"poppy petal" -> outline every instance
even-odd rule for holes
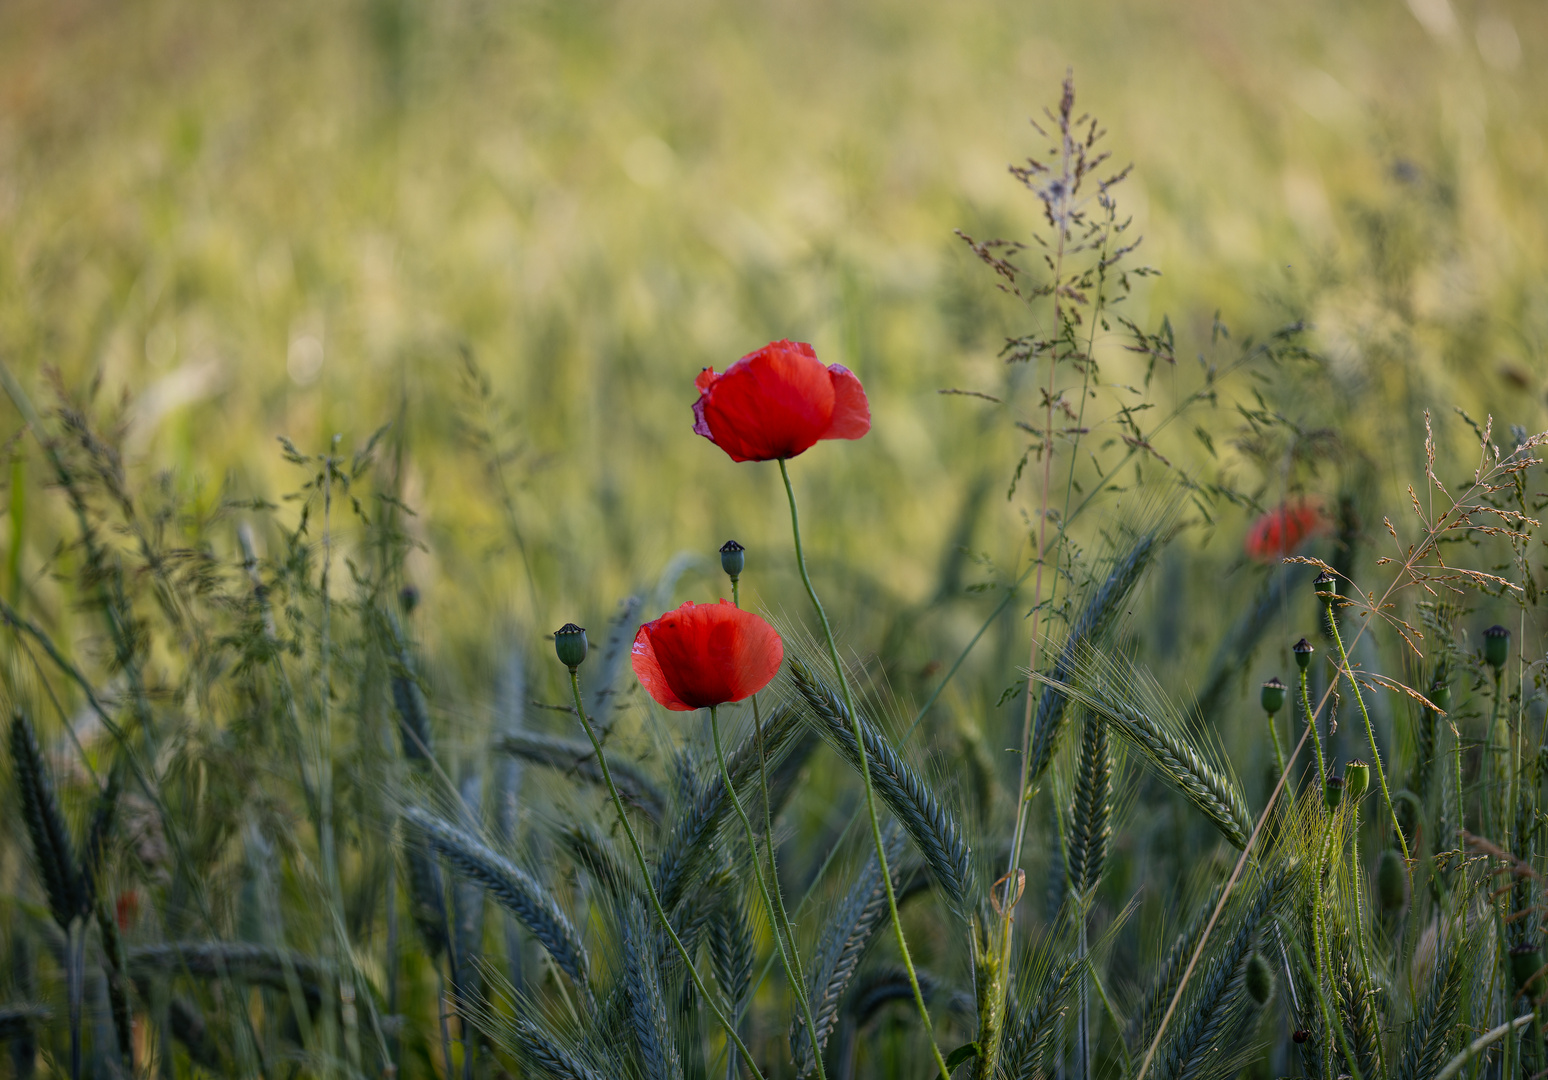
[[[848,369],[841,365],[835,364],[828,367],[835,394],[833,414],[828,428],[822,437],[826,439],[859,439],[869,432],[871,424],[869,404],[863,388],[858,378]]]
[[[631,652],[631,665],[637,677],[650,695],[660,704],[673,711],[690,711],[695,707],[685,703],[676,695],[661,668],[650,639],[647,624],[638,630]]]
[[[777,672],[783,658],[783,644],[777,632],[763,619],[722,600],[718,604],[696,605],[690,602],[641,627],[634,648],[634,669],[651,696],[668,708],[681,711],[742,700],[766,686]]]
[[[736,461],[769,460],[796,456],[822,438],[832,419],[835,395],[832,376],[816,359],[810,347],[789,342],[776,342],[737,361],[701,395],[702,413],[710,438]]]

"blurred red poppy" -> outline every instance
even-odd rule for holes
[[[797,456],[822,439],[859,439],[870,430],[869,404],[858,377],[841,365],[822,365],[809,344],[778,340],[738,360],[721,375],[706,367],[695,380],[701,396],[694,405],[695,432],[710,439],[736,461],[765,461]]]
[[[139,909],[139,896],[136,890],[130,888],[120,892],[116,899],[115,906],[115,919],[120,930],[125,932],[136,922]]]
[[[1249,529],[1244,546],[1248,556],[1258,562],[1271,563],[1296,550],[1309,539],[1326,531],[1330,526],[1318,502],[1307,499],[1297,499],[1288,501],[1258,518]]]
[[[668,709],[683,712],[741,700],[763,689],[773,679],[784,657],[780,635],[764,619],[722,600],[715,604],[697,605],[690,601],[639,628],[632,650],[632,669],[653,698]]]

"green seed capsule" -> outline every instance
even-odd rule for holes
[[[1336,810],[1342,800],[1344,789],[1344,781],[1342,777],[1335,774],[1326,777],[1324,785],[1324,800],[1326,808],[1330,811]]]
[[[1286,685],[1275,676],[1264,683],[1261,691],[1260,702],[1265,712],[1272,716],[1278,712],[1284,705],[1286,694]]]
[[[745,548],[735,540],[729,540],[719,549],[722,567],[727,576],[734,581],[740,577],[745,564]]]
[[[1303,637],[1293,646],[1293,650],[1298,668],[1302,671],[1307,670],[1315,648]]]
[[[1429,696],[1430,701],[1442,712],[1449,713],[1451,708],[1451,694],[1449,683],[1438,681],[1432,686]]]
[[[1376,877],[1376,890],[1379,904],[1383,912],[1390,913],[1401,911],[1406,904],[1408,883],[1406,870],[1400,852],[1390,848],[1383,851],[1378,862]]]
[[[1247,991],[1254,1003],[1260,1007],[1266,1004],[1273,993],[1275,980],[1272,967],[1257,951],[1249,954],[1244,973],[1244,980]]]
[[[1501,625],[1494,625],[1483,632],[1484,658],[1489,665],[1494,668],[1497,676],[1508,658],[1510,631]]]
[[[1317,597],[1325,603],[1330,604],[1339,597],[1338,579],[1332,573],[1324,572],[1315,579],[1314,586]]]
[[[1345,790],[1351,800],[1356,801],[1363,797],[1369,786],[1369,776],[1370,770],[1368,764],[1362,760],[1355,759],[1348,762],[1344,776]]]
[[[585,629],[573,623],[567,623],[554,633],[555,650],[559,660],[573,672],[577,669],[587,656],[588,646]]]

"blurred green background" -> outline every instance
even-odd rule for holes
[[[1004,166],[1046,145],[1029,126],[1073,68],[1080,107],[1101,116],[1115,161],[1136,166],[1118,199],[1146,240],[1134,258],[1163,272],[1140,283],[1125,314],[1150,330],[1169,314],[1183,362],[1157,382],[1159,396],[1190,390],[1216,314],[1241,337],[1307,318],[1328,376],[1298,423],[1314,428],[1331,406],[1388,501],[1414,481],[1422,409],[1435,408],[1460,462],[1473,453],[1451,406],[1536,430],[1543,427],[1548,268],[1548,9],[1539,4],[1393,0],[1286,4],[910,2],[345,2],[248,5],[13,1],[0,8],[0,354],[43,403],[48,366],[76,389],[100,378],[99,403],[118,414],[136,475],[172,468],[183,493],[209,509],[223,496],[276,498],[299,483],[274,438],[319,452],[335,432],[347,452],[387,420],[400,424],[404,493],[422,549],[409,560],[441,657],[488,650],[491,625],[600,624],[623,594],[654,582],[680,550],[708,556],[729,535],[750,547],[748,586],[764,602],[799,619],[782,495],[773,466],[735,465],[689,431],[693,375],[786,335],[859,372],[876,410],[872,437],[824,447],[795,463],[817,569],[864,652],[879,641],[866,612],[907,610],[949,585],[1000,579],[1025,565],[1028,486],[1002,500],[1023,441],[1010,421],[1036,410],[1030,387],[1000,411],[937,389],[1015,390],[997,354],[1004,338],[1048,319],[1004,296],[951,230],[1021,237],[1038,224],[1038,206]],[[1348,478],[1270,472],[1230,453],[1251,383],[1235,382],[1209,421],[1234,482],[1271,504],[1288,484],[1334,493]],[[65,521],[54,504],[29,517],[19,566],[42,606],[65,604],[46,574]],[[993,603],[968,597],[913,649],[910,672],[950,658]],[[708,557],[660,600],[708,599],[725,588]],[[1099,341],[1108,382],[1139,381],[1138,360],[1119,349],[1116,330]],[[1229,562],[1249,517],[1232,509],[1210,541]],[[956,549],[982,553],[981,566],[938,569]],[[466,374],[469,355],[489,379],[484,397]],[[1185,470],[1199,451],[1166,443]]]

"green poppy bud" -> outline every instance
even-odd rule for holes
[[[1378,862],[1376,877],[1376,892],[1382,912],[1392,914],[1401,911],[1407,903],[1408,879],[1401,852],[1390,848],[1383,851]]]
[[[1543,981],[1541,971],[1543,964],[1541,951],[1533,944],[1524,942],[1510,948],[1510,962],[1516,993],[1534,996],[1540,991]]]
[[[1255,951],[1249,955],[1244,972],[1244,981],[1248,994],[1255,1004],[1261,1007],[1267,1003],[1274,990],[1274,973],[1272,968],[1259,952]]]
[[[1369,786],[1369,777],[1370,769],[1367,763],[1362,760],[1352,760],[1347,764],[1344,776],[1345,789],[1348,796],[1352,801],[1357,801],[1362,798]]]
[[[740,577],[745,563],[745,548],[735,540],[729,540],[719,549],[722,567],[725,573],[734,581]]]
[[[588,646],[585,629],[573,623],[567,623],[554,633],[555,650],[559,660],[573,672],[577,669],[587,656]]]
[[[419,604],[420,596],[418,588],[412,584],[406,584],[399,591],[398,598],[401,610],[406,614],[412,614]]]
[[[1310,663],[1311,657],[1316,648],[1303,637],[1293,647],[1296,663],[1301,671],[1306,671]]]
[[[1342,800],[1344,789],[1344,781],[1342,777],[1336,774],[1331,774],[1325,778],[1324,789],[1324,800],[1326,808],[1330,811],[1336,810]]]
[[[1339,597],[1338,579],[1332,573],[1324,572],[1315,579],[1314,585],[1317,597],[1325,603],[1330,604]]]
[[[1284,705],[1286,694],[1286,685],[1275,676],[1264,683],[1261,691],[1260,702],[1265,712],[1271,716],[1275,715]]]
[[[1494,668],[1497,676],[1508,658],[1510,631],[1501,625],[1494,625],[1483,632],[1484,658],[1489,665]]]

